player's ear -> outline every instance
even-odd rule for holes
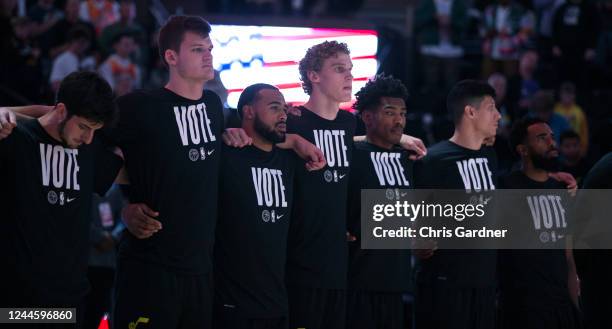
[[[308,79],[312,82],[317,82],[317,84],[320,80],[320,76],[319,75],[316,71],[308,71],[307,73]]]
[[[255,111],[252,105],[244,105],[243,108],[243,115],[244,119],[253,120],[255,116]]]
[[[520,144],[516,146],[516,152],[520,155],[518,156],[524,157],[528,155],[528,151],[526,146],[522,144]]]
[[[476,113],[476,108],[469,104],[464,107],[464,113],[467,117],[471,118],[475,117]]]
[[[373,118],[373,113],[370,111],[361,111],[360,114],[362,120],[366,126],[367,127],[372,124]]]
[[[176,65],[177,63],[178,54],[173,50],[171,49],[166,49],[164,53],[164,58],[165,60],[168,64],[170,66]]]
[[[55,109],[59,115],[61,121],[65,120],[68,115],[66,107],[64,103],[60,102],[56,104]]]

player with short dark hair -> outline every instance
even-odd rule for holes
[[[286,247],[293,200],[293,180],[297,160],[293,152],[279,148],[275,144],[285,142],[286,132],[287,106],[281,92],[274,86],[259,83],[247,87],[240,96],[237,109],[242,119],[242,127],[253,140],[253,144],[240,148],[225,147],[221,161],[219,217],[216,230],[216,241],[214,251],[215,293],[214,304],[214,328],[222,329],[269,328],[288,328],[288,304],[285,283]]]
[[[120,242],[113,308],[111,318],[114,328],[125,328],[145,325],[149,328],[210,328],[212,315],[212,250],[217,213],[218,191],[218,178],[224,122],[221,102],[216,94],[204,90],[204,83],[214,77],[211,51],[213,46],[209,36],[210,24],[198,16],[172,16],[161,28],[159,34],[160,55],[169,68],[169,79],[165,87],[152,90],[135,91],[117,99],[121,114],[117,129],[108,132],[108,137],[120,146],[126,157],[126,166],[130,179],[130,204],[123,210],[123,218],[128,230]]]
[[[485,82],[470,80],[463,80],[454,85],[447,98],[447,105],[455,124],[455,130],[452,137],[429,148],[427,156],[415,164],[415,187],[427,189],[455,189],[464,190],[467,196],[477,197],[497,188],[497,161],[493,149],[483,146],[485,139],[496,134],[500,115],[495,105],[495,91]],[[420,259],[416,274],[415,319],[417,328],[493,328],[495,324],[496,264],[496,250],[438,250],[432,249],[414,251]]]
[[[89,72],[76,72],[67,76],[60,85],[55,106],[38,119],[28,119],[16,125],[11,114],[5,109],[0,110],[0,128],[4,133],[0,142],[0,180],[4,183],[0,196],[4,210],[0,225],[2,249],[5,253],[5,273],[9,277],[2,282],[1,307],[64,307],[77,308],[77,313],[72,315],[77,321],[77,327],[81,326],[83,299],[88,290],[87,271],[89,240],[89,221],[93,191],[103,196],[117,176],[122,162],[120,158],[94,138],[95,131],[112,122],[116,114],[116,109],[111,88],[106,81],[96,74]],[[64,327],[75,328],[72,323]]]

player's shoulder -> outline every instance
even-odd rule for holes
[[[204,90],[203,93],[202,98],[205,103],[208,107],[215,107],[213,108],[220,110],[218,111],[222,111],[223,107],[223,105],[219,96],[214,92],[210,90]]]
[[[430,162],[442,160],[452,155],[456,155],[459,151],[455,145],[448,140],[444,140],[437,143],[433,145],[427,149],[427,155],[423,158],[423,162]]]
[[[339,122],[348,124],[352,126],[356,125],[357,122],[356,117],[354,114],[346,110],[339,110],[336,120]]]

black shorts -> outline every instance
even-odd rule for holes
[[[500,304],[500,329],[509,329],[513,328],[530,329],[578,329],[582,328],[581,317],[578,310],[569,298],[566,302],[557,302],[544,305],[544,301],[540,300],[533,300],[538,304],[534,305],[523,305],[515,303],[502,301]]]
[[[444,282],[438,281],[434,284],[417,283],[416,287],[415,304],[415,329],[488,329],[495,328],[496,318],[496,291],[495,287],[485,288],[461,287]]]
[[[212,275],[188,275],[177,273],[159,265],[130,260],[120,260],[118,265],[113,300],[111,319],[113,329],[145,328],[150,329],[207,329],[211,327],[212,309]]]
[[[287,286],[289,301],[289,329],[303,328],[310,329],[345,329],[346,303],[346,290],[314,288],[294,285]]]
[[[347,328],[356,329],[368,329],[372,328],[389,329],[406,329],[405,318],[405,306],[403,302],[401,293],[387,293],[377,292],[355,291],[351,290],[347,292],[347,309],[346,324]]]
[[[233,308],[225,307],[222,305],[215,304],[213,311],[213,329],[288,329],[288,321],[287,316],[273,317],[250,317],[242,315]]]

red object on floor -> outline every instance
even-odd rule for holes
[[[108,319],[108,315],[106,314],[105,314],[102,319],[98,327],[98,329],[109,329]]]

